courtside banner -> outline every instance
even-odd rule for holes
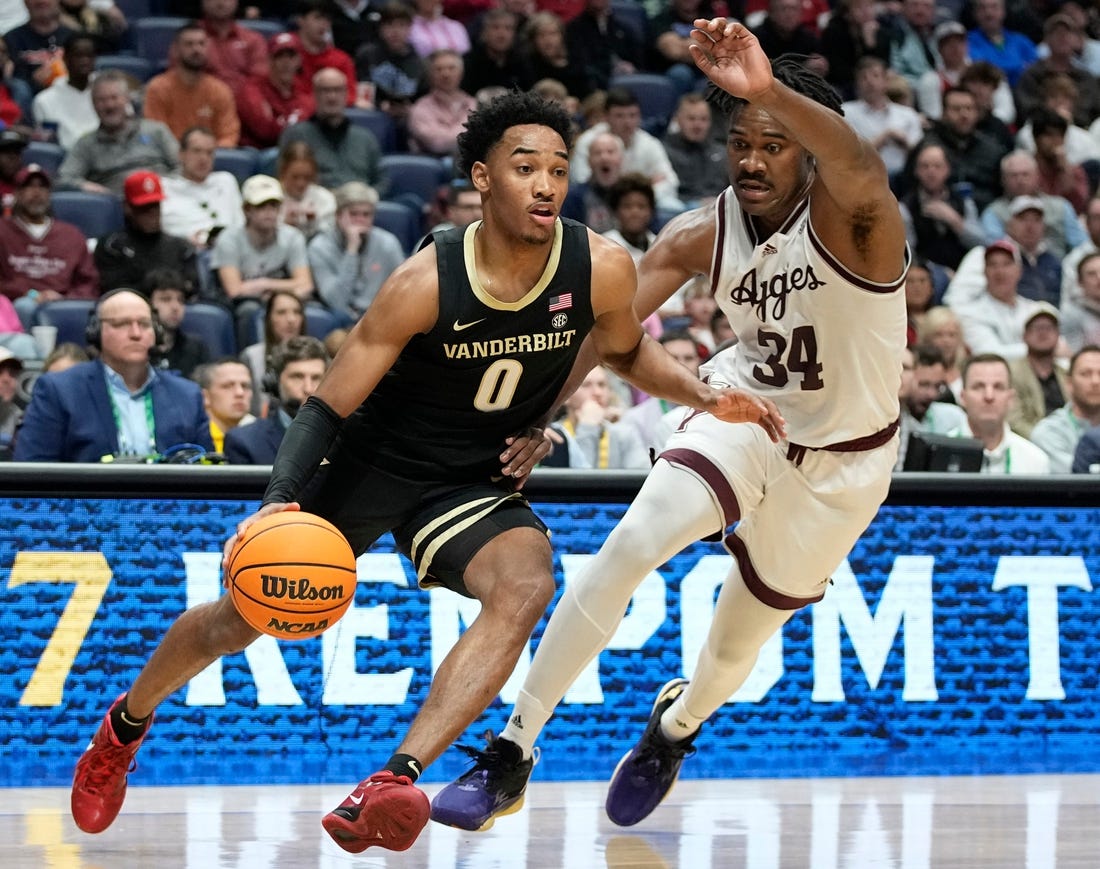
[[[1100,523],[1095,506],[944,506],[887,505],[839,570],[822,602],[796,615],[764,649],[748,682],[710,721],[696,743],[701,753],[684,767],[685,777],[822,776],[1100,771],[1100,599],[1093,587],[1100,572]],[[186,608],[221,595],[220,556],[223,539],[256,501],[171,497],[158,498],[0,496],[0,786],[64,785],[108,704],[129,685],[172,621]],[[264,637],[245,652],[219,660],[161,706],[133,784],[353,782],[382,766],[428,692],[431,675],[477,613],[478,604],[444,591],[424,592],[388,537],[359,560],[355,603],[344,618],[321,637],[293,643]],[[656,689],[675,674],[691,677],[730,558],[719,544],[698,543],[644,580],[609,648],[580,676],[543,735],[536,780],[605,779],[644,727]],[[625,510],[623,503],[604,503],[535,502],[552,532],[559,589],[576,577]],[[500,696],[461,740],[476,745],[485,729],[499,730],[530,662],[529,649]],[[427,772],[426,781],[449,780],[466,767],[466,757],[452,748]],[[798,516],[792,515],[788,533],[799,534]]]

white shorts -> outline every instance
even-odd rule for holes
[[[806,450],[800,457],[788,458],[788,442],[773,443],[761,427],[753,424],[728,424],[699,411],[688,411],[680,426],[667,443],[659,458],[694,475],[710,490],[726,526],[737,524],[735,531],[725,537],[725,545],[738,561],[745,584],[763,603],[778,609],[797,609],[822,598],[831,574],[843,561],[876,514],[888,492],[898,448],[897,434],[880,447],[858,451]]]

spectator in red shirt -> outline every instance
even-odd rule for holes
[[[269,71],[269,60],[265,40],[260,34],[238,25],[236,19],[238,0],[202,0],[202,24],[208,35],[207,57],[208,71],[227,84],[236,96],[241,93],[245,84],[254,76],[266,77]]]
[[[95,298],[99,293],[99,277],[83,233],[74,225],[53,219],[50,215],[51,178],[39,164],[28,164],[15,175],[16,190],[12,216],[0,222],[0,290],[11,300],[24,323],[29,323],[38,304],[64,298]]]
[[[347,105],[355,105],[357,101],[357,82],[354,62],[348,54],[332,45],[331,22],[331,10],[325,0],[305,0],[301,7],[302,11],[297,20],[298,36],[301,47],[301,68],[298,74],[299,89],[305,91],[312,89],[313,76],[322,68],[334,68],[343,73],[347,81]]]
[[[238,107],[241,123],[241,145],[262,148],[276,147],[280,135],[285,128],[311,116],[314,110],[314,102],[311,89],[302,89],[298,83],[298,75],[301,68],[301,45],[297,37],[289,32],[274,36],[269,42],[270,71],[268,76],[251,80],[243,89]]]

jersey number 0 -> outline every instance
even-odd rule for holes
[[[498,359],[488,366],[483,375],[473,402],[476,409],[485,412],[498,411],[510,406],[513,399],[523,371],[523,366],[517,359]]]

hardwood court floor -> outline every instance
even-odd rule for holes
[[[995,777],[682,781],[652,816],[635,828],[617,828],[603,814],[604,783],[534,783],[522,812],[500,819],[490,832],[473,834],[431,824],[407,853],[370,850],[356,857],[339,850],[320,829],[319,817],[340,802],[351,787],[313,786],[133,788],[116,825],[100,836],[85,836],[71,822],[67,789],[0,789],[0,866],[4,869],[177,869],[328,869],[332,867],[414,867],[422,869],[746,869],[949,869],[1097,869],[1100,775]],[[430,795],[440,786],[426,785]]]

